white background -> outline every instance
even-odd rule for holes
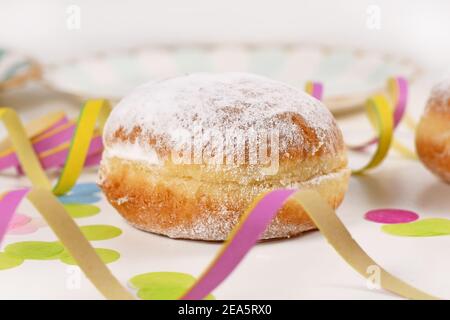
[[[333,0],[230,0],[222,1],[200,0],[167,0],[163,1],[145,0],[112,1],[104,0],[42,0],[38,1],[2,0],[0,6],[0,45],[22,50],[37,57],[42,61],[51,62],[102,49],[133,46],[152,43],[211,42],[237,42],[241,41],[260,42],[313,42],[367,48],[385,52],[405,55],[433,69],[438,76],[449,71],[450,43],[450,1],[442,0]],[[68,15],[66,10],[73,3],[81,8],[81,30],[69,30],[66,26]],[[374,30],[367,27],[367,10],[370,5],[377,5],[381,11],[381,30]]]

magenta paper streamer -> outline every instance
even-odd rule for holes
[[[37,154],[40,154],[71,140],[75,131],[76,125],[73,124],[57,133],[34,143],[33,147]],[[48,169],[56,167],[61,167],[65,162],[67,156],[68,150],[62,150],[40,159],[44,169]],[[96,137],[91,142],[86,161],[86,165],[97,165],[100,161],[99,155],[103,148],[101,137]],[[15,153],[10,153],[0,158],[0,171],[14,166],[19,174],[23,174],[19,161]],[[36,137],[38,138],[52,130],[68,123],[68,119],[64,117]]]
[[[68,148],[42,158],[40,160],[42,165],[44,169],[48,169],[62,166],[65,162],[68,152]],[[99,159],[97,154],[103,150],[102,138],[99,136],[92,139],[90,146],[88,150],[88,157],[86,162],[92,165],[99,163]],[[71,127],[73,131],[65,130],[53,136],[46,141],[46,147],[52,147],[51,144],[54,143],[53,148],[63,142],[69,141],[72,137],[74,127]],[[18,159],[15,153],[12,153],[0,158],[0,170],[6,169],[12,167],[18,168],[18,172],[21,173],[20,164]]]
[[[8,230],[9,225],[13,217],[17,207],[20,203],[23,198],[25,197],[29,190],[29,188],[21,189],[9,192],[0,200],[0,244],[4,237],[4,236]]]
[[[87,167],[98,165],[100,163],[102,156],[102,152],[98,152],[98,153],[91,155],[90,155],[87,157],[84,165]]]
[[[70,141],[74,133],[75,129],[75,124],[73,124],[58,133],[43,139],[33,144],[33,146],[36,152],[39,153],[43,152],[61,144],[65,142]]]
[[[207,271],[203,274],[199,280],[181,299],[192,300],[202,299],[215,289],[218,285],[226,279],[260,238],[267,227],[280,209],[281,209],[285,202],[297,190],[283,189],[279,189],[266,194],[249,213],[247,219],[239,226],[237,231],[234,235],[234,237],[223,250],[221,255],[215,260]]]
[[[18,165],[18,161],[17,157],[15,153],[11,153],[5,156],[1,157],[0,158],[0,170],[3,170],[13,166],[17,166]]]
[[[321,101],[322,101],[323,97],[323,87],[322,83],[315,82],[313,84],[312,96]]]
[[[406,110],[408,93],[408,83],[406,79],[402,77],[398,77],[397,79],[398,89],[399,90],[398,95],[398,99],[394,113],[393,118],[394,116],[394,127],[397,127],[401,121],[403,117]]]
[[[36,138],[41,137],[41,136],[46,134],[52,130],[56,128],[66,124],[69,121],[65,115],[63,118],[52,125],[43,131],[43,132],[36,136]]]
[[[42,159],[41,160],[42,167],[46,169],[58,167],[62,166],[65,162],[69,151],[69,149],[64,149]],[[88,157],[86,161],[92,164],[92,160],[89,160],[89,158],[101,152],[103,148],[102,137],[99,136],[92,139],[88,151]],[[99,159],[97,157],[93,159]]]

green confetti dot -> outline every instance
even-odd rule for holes
[[[95,248],[96,253],[97,253],[103,262],[107,264],[117,261],[120,257],[120,253],[114,250],[103,248]],[[71,265],[77,265],[77,263],[73,257],[66,251],[60,255],[60,259],[63,263]]]
[[[195,278],[190,274],[174,272],[153,272],[149,273],[146,273],[135,276],[129,280],[130,284],[135,288],[139,289],[152,286],[166,283],[170,283],[178,285],[190,285],[195,282]]]
[[[408,223],[385,225],[382,226],[382,230],[386,233],[393,235],[407,237],[426,237],[437,236],[450,235],[450,220],[442,218],[430,218],[428,219],[424,219],[417,221]]]
[[[5,247],[5,252],[10,255],[24,259],[39,260],[49,260],[58,259],[60,254],[64,251],[64,247],[60,243],[56,242],[27,241],[23,242],[19,242],[11,244]]]
[[[168,272],[153,272],[137,275],[129,280],[130,285],[138,290],[137,296],[144,300],[174,300],[180,297],[195,283],[196,279],[192,276],[186,273]],[[213,300],[215,296],[209,295],[205,298],[208,300]]]
[[[85,226],[79,227],[84,235],[87,239],[91,241],[106,240],[111,239],[117,237],[122,234],[122,230],[116,227],[108,225],[89,225]]]
[[[138,289],[137,295],[140,299],[147,300],[176,300],[183,295],[186,290],[182,287],[168,284],[163,286],[156,286],[149,288]]]
[[[22,264],[24,260],[22,258],[16,257],[4,252],[0,252],[0,270],[4,270],[13,268],[18,266]]]
[[[81,218],[90,217],[96,215],[100,212],[100,210],[97,206],[86,204],[67,203],[69,204],[63,204],[64,207],[72,218]]]

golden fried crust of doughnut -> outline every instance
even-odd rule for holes
[[[191,178],[171,176],[159,167],[146,165],[138,162],[112,158],[102,162],[99,184],[109,201],[129,223],[142,230],[177,238],[217,241],[226,239],[232,229],[251,202],[260,193],[277,188],[286,187],[277,182],[242,185],[231,182],[227,183],[201,182]],[[275,219],[261,238],[265,239],[290,237],[315,228],[313,223],[300,205],[290,200],[280,211]],[[315,178],[308,181],[292,181],[289,186],[298,188],[307,187],[318,191],[333,208],[337,208],[341,202],[347,189],[349,174],[349,169],[341,168],[333,173]]]
[[[450,183],[450,100],[434,99],[429,100],[425,113],[421,119],[417,129],[416,140],[416,148],[420,159],[425,165],[430,170],[445,181]]]
[[[114,109],[105,126],[104,135],[105,150],[100,171],[100,185],[112,205],[132,224],[141,229],[175,238],[210,240],[224,240],[256,196],[261,193],[280,188],[314,188],[334,208],[339,205],[347,188],[349,173],[342,134],[329,110],[319,101],[294,87],[259,76],[239,73],[193,74],[143,85],[122,100]],[[289,201],[279,213],[264,235],[265,239],[292,236],[313,228],[313,223],[297,203]],[[187,144],[187,161],[177,161]],[[267,155],[271,158],[269,162],[259,160]],[[209,158],[217,158],[212,166]],[[216,134],[219,139],[211,139]]]

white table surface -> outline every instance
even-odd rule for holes
[[[367,210],[384,207],[409,209],[418,212],[422,218],[431,217],[450,217],[450,186],[441,182],[430,173],[417,161],[404,160],[392,151],[389,158],[378,168],[361,177],[352,177],[346,199],[338,210],[339,216],[355,238],[379,264],[399,277],[424,290],[442,297],[450,298],[450,279],[447,274],[450,269],[450,256],[448,252],[450,237],[405,238],[388,235],[380,231],[380,225],[362,219]],[[311,299],[319,298],[360,299],[394,299],[399,298],[383,291],[367,289],[366,281],[355,272],[339,257],[318,232],[311,232],[293,239],[258,244],[234,273],[214,293],[218,299]],[[121,253],[121,259],[109,265],[113,272],[123,283],[136,274],[155,271],[176,271],[199,275],[218,249],[220,245],[190,241],[178,241],[138,231],[128,225],[104,200],[100,205],[102,212],[96,216],[78,220],[80,224],[113,224],[125,231],[121,237],[100,242],[95,246],[115,249]],[[26,261],[21,267],[0,271],[0,299],[24,298],[28,299],[101,299],[100,295],[84,277],[78,290],[68,289],[66,285],[68,274],[67,266],[57,261]],[[37,86],[21,90],[17,90],[0,97],[1,105],[10,105],[17,109],[23,118],[31,118],[50,110],[65,109],[70,115],[76,115],[79,109],[79,103],[62,95],[50,92]],[[371,134],[362,115],[339,121],[348,142]],[[430,86],[434,79],[428,78],[415,84],[411,90],[410,112],[417,118],[423,108]],[[13,242],[29,240],[57,240],[48,228],[42,228],[32,235],[8,235],[4,241],[3,246]],[[16,187],[28,185],[25,178],[18,179],[7,174],[0,174],[0,192]],[[413,137],[411,132],[402,128],[397,135],[404,141],[412,145]],[[95,181],[95,169],[82,175],[82,181]],[[363,156],[350,154],[351,165],[355,165],[364,160]],[[37,214],[25,203],[20,211]]]

